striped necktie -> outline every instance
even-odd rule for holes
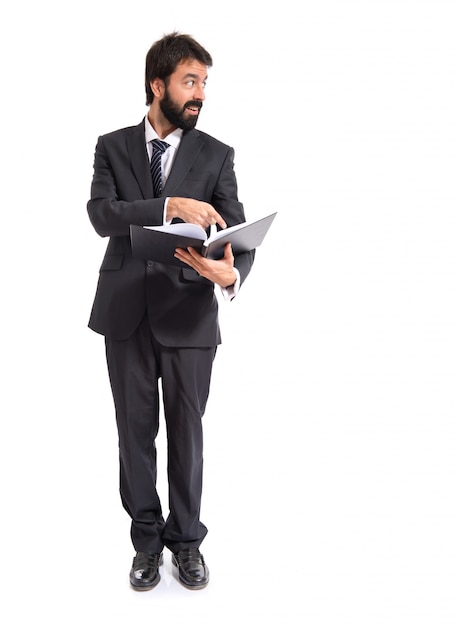
[[[162,181],[161,158],[162,155],[169,146],[169,144],[165,142],[158,139],[155,139],[151,141],[152,147],[152,157],[150,163],[150,169],[152,178],[154,193],[154,197],[158,197],[161,195],[162,187]]]

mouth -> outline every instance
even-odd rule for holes
[[[201,109],[202,104],[190,104],[185,107],[186,112],[187,111],[193,115],[198,115]]]

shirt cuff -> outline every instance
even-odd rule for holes
[[[222,293],[225,301],[231,301],[238,294],[240,287],[240,274],[238,270],[234,266],[234,270],[236,275],[236,280],[234,284],[229,287],[221,288]]]
[[[170,225],[172,221],[173,220],[166,220],[167,210],[167,208],[170,197],[166,197],[165,200],[164,204],[163,217],[163,225]]]

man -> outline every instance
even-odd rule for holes
[[[89,323],[91,329],[105,336],[107,364],[114,401],[119,440],[120,492],[123,505],[131,518],[131,538],[136,552],[130,573],[130,583],[137,590],[152,589],[159,581],[164,545],[171,551],[174,568],[181,583],[191,589],[203,589],[209,581],[209,571],[199,548],[208,530],[200,519],[203,455],[202,419],[208,397],[212,366],[217,346],[221,342],[215,286],[221,289],[226,300],[234,298],[252,267],[254,251],[233,256],[230,244],[226,246],[223,259],[207,260],[194,249],[176,249],[176,257],[184,262],[182,268],[132,258],[129,233],[130,225],[158,225],[175,221],[195,223],[206,229],[215,225],[221,229],[245,221],[243,205],[238,201],[232,148],[195,128],[204,99],[208,68],[213,65],[211,55],[190,36],[172,32],[153,44],[146,56],[145,81],[148,113],[138,126],[121,129],[100,137],[95,150],[94,172],[88,209],[90,220],[99,235],[110,238],[100,271],[97,289]],[[165,521],[156,488],[156,456],[155,439],[159,428],[160,379],[167,435],[168,463],[169,513]],[[162,154],[155,151],[153,140],[165,141]],[[157,158],[159,173],[151,172],[149,163]],[[153,191],[158,180],[163,183],[162,190]]]

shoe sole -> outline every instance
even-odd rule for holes
[[[188,589],[189,590],[201,590],[207,587],[208,583],[193,585],[190,584],[186,582],[178,576],[178,579],[182,586]]]

